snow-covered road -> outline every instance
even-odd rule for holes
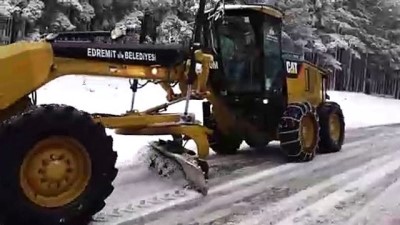
[[[225,224],[261,225],[274,224],[284,225],[299,224],[303,225],[324,224],[372,224],[400,224],[400,181],[398,181],[400,169],[400,125],[387,125],[400,122],[400,101],[350,93],[330,92],[331,99],[342,105],[347,125],[346,142],[342,151],[338,153],[319,155],[309,163],[286,163],[276,144],[272,144],[265,149],[256,150],[244,148],[237,156],[221,156],[211,155],[208,161],[211,166],[209,194],[205,197],[195,192],[181,189],[178,181],[162,179],[157,175],[147,170],[138,157],[139,149],[155,137],[125,137],[114,135],[114,146],[119,155],[118,163],[120,171],[114,183],[115,190],[107,201],[107,205],[97,217],[93,225],[142,224],[156,225]],[[39,103],[59,102],[69,104],[90,112],[121,113],[130,105],[130,93],[127,81],[116,80],[88,79],[86,85],[82,85],[82,78],[70,77],[58,80],[45,87],[38,93]],[[142,109],[164,101],[164,95],[161,89],[150,87],[138,93],[137,108]],[[200,104],[195,103],[191,105],[191,111],[199,112]],[[172,107],[172,111],[183,110],[182,105]],[[63,95],[57,94],[61,90]]]
[[[179,187],[165,180],[160,187],[160,178],[152,174],[144,177],[145,172],[132,169],[123,170],[116,181],[116,189],[109,199],[107,207],[100,215],[106,221],[96,224],[144,224],[148,225],[207,224],[230,224],[253,225],[277,224],[281,225],[300,224],[304,225],[323,224],[397,224],[389,222],[400,218],[400,200],[395,193],[400,191],[399,177],[400,169],[400,139],[396,138],[400,133],[400,125],[357,129],[349,131],[347,141],[342,152],[317,156],[313,162],[301,164],[285,163],[276,146],[272,146],[257,152],[250,149],[245,150],[238,156],[215,156],[209,161],[212,165],[209,194],[205,197],[192,191],[179,189]],[[138,174],[144,175],[138,178]]]

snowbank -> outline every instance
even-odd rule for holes
[[[333,91],[328,92],[331,98],[330,100],[338,102],[341,106],[344,114],[347,128],[357,128],[370,126],[391,124],[396,123],[400,123],[400,101],[395,99],[386,98],[367,95],[362,93],[343,92]]]
[[[95,112],[120,114],[126,112],[130,108],[132,92],[129,88],[129,83],[127,79],[110,79],[99,77],[84,78],[81,76],[67,76],[55,80],[41,88],[38,92],[38,103],[58,103],[67,104],[92,113]],[[396,100],[365,95],[358,93],[351,93],[330,91],[331,100],[338,102],[342,106],[346,120],[347,128],[356,128],[377,125],[395,123],[400,123],[400,101]],[[115,135],[111,130],[107,131],[114,137],[114,147],[118,152],[119,156],[118,161],[119,164],[133,160],[138,149],[146,145],[148,141],[160,138],[171,138],[167,136],[162,137],[158,136],[127,136]],[[160,86],[149,84],[136,94],[135,109],[143,110],[165,102],[165,93]],[[190,106],[190,111],[195,113],[198,120],[202,121],[201,110],[201,101],[193,101]],[[170,107],[168,112],[183,112],[184,108],[183,102]],[[194,147],[193,141],[186,147]]]

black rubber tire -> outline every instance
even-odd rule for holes
[[[279,137],[281,148],[286,155],[289,161],[300,162],[305,162],[310,161],[314,158],[318,148],[319,138],[319,131],[318,116],[314,108],[311,104],[307,103],[292,103],[288,105],[281,119],[279,126]],[[305,116],[309,116],[313,118],[314,123],[314,127],[315,133],[313,145],[309,148],[305,148],[302,144],[300,138],[300,122]]]
[[[214,131],[210,138],[209,137],[210,148],[215,152],[218,154],[223,155],[231,155],[236,154],[243,140],[236,136],[232,134],[233,135],[225,135],[221,132],[218,130],[214,130]]]
[[[216,121],[212,113],[211,106],[209,102],[203,102],[203,114],[204,126],[212,130],[213,130],[213,134],[209,135],[208,139],[210,147],[215,153],[222,155],[231,155],[236,154],[243,140],[242,138],[234,134],[223,134],[219,129]]]
[[[117,155],[113,150],[113,138],[106,134],[104,126],[94,122],[89,114],[68,106],[55,104],[38,106],[19,115],[13,117],[1,125],[0,132],[0,205],[7,205],[6,209],[1,212],[4,225],[30,224],[41,225],[54,225],[58,224],[71,225],[87,224],[97,212],[101,210],[105,205],[104,201],[113,191],[112,183],[118,172],[115,166]],[[20,166],[26,154],[37,142],[53,135],[64,135],[73,138],[85,147],[92,163],[92,175],[84,192],[72,202],[63,207],[53,208],[46,208],[35,204],[26,197],[20,186]]]
[[[8,107],[7,109],[3,110],[2,111],[0,114],[0,123],[10,118],[16,114],[19,114],[32,108],[35,107],[35,106],[29,96],[24,96],[13,104],[9,106]]]
[[[318,153],[328,153],[339,152],[342,148],[344,142],[345,136],[345,122],[343,113],[340,105],[335,102],[329,101],[331,102],[325,102],[321,104],[318,108],[319,121],[320,127],[320,140]],[[330,127],[329,119],[332,114],[337,114],[339,119],[340,127],[340,134],[339,141],[332,140],[330,133]]]

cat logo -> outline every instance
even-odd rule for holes
[[[287,61],[286,63],[286,67],[287,73],[292,74],[298,74],[298,66],[297,62],[293,62]]]

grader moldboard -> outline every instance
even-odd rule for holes
[[[317,152],[336,152],[341,149],[344,139],[345,122],[339,104],[328,100],[326,92],[326,72],[308,62],[291,57],[283,57],[281,39],[283,14],[276,8],[259,2],[237,5],[221,3],[211,10],[205,11],[205,0],[201,0],[196,20],[193,41],[190,48],[177,45],[129,44],[121,41],[129,29],[117,28],[110,32],[64,33],[49,35],[39,42],[17,42],[0,48],[0,88],[1,94],[0,103],[2,123],[0,129],[0,205],[1,219],[4,224],[28,224],[43,225],[66,224],[74,225],[87,223],[93,215],[104,207],[104,201],[113,191],[112,183],[118,171],[115,167],[117,153],[113,151],[113,139],[106,135],[105,128],[113,128],[118,135],[173,135],[173,141],[159,141],[150,143],[158,156],[167,157],[181,165],[191,186],[205,195],[207,191],[208,166],[206,162],[210,146],[217,154],[234,154],[244,140],[251,147],[263,147],[273,140],[279,140],[283,151],[291,161],[311,161]],[[29,96],[42,86],[59,77],[71,74],[81,74],[135,79],[131,87],[135,94],[139,78],[157,82],[166,90],[168,103],[140,112],[132,110],[123,115],[91,114],[66,105],[32,105]],[[203,100],[203,124],[201,125],[188,110],[190,99]],[[186,100],[186,106],[182,114],[162,112],[170,105]],[[192,139],[196,143],[197,153],[183,148],[182,140]],[[181,93],[174,93],[171,84],[178,81]]]

